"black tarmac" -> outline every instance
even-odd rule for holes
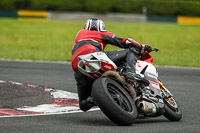
[[[27,86],[29,85],[10,82],[7,81],[7,82],[0,83],[0,108],[10,108],[12,109],[25,106],[34,106],[44,104],[51,104],[54,100],[49,91],[44,91],[46,90],[42,87],[31,87]]]

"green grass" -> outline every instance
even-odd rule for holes
[[[82,28],[85,22],[83,21],[50,21],[46,22],[36,21],[38,22],[30,21],[19,21],[15,19],[0,19],[0,59],[24,59],[39,60],[62,61],[71,61],[71,48],[74,43],[74,40],[78,31]],[[137,23],[115,22],[105,22],[107,30],[112,32],[117,35],[121,37],[127,37],[132,38],[141,43],[147,44],[151,45],[160,49],[160,51],[156,53],[152,53],[155,62],[154,63],[158,65],[168,65],[191,66],[200,66],[200,26],[183,26],[175,24],[148,23]],[[117,48],[109,45],[105,50],[115,50],[119,48]]]

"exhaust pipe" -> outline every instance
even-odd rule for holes
[[[145,115],[150,115],[155,114],[157,110],[156,111],[156,107],[155,104],[148,102],[143,100],[143,101],[138,102],[137,107],[139,111],[140,112]]]

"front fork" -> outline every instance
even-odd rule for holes
[[[163,99],[171,105],[174,106],[176,106],[176,103],[174,99],[173,100],[173,95],[163,84],[159,79],[159,84],[162,92],[163,94]]]
[[[173,97],[172,93],[168,90],[160,80],[158,80],[159,82],[160,87],[164,96],[164,98],[166,98]]]

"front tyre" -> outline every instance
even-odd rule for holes
[[[174,98],[170,91],[165,87],[161,81],[159,81],[160,87],[163,93],[163,98],[165,105],[165,113],[163,115],[168,119],[171,121],[177,121],[181,120],[182,116],[182,113],[179,106],[177,102]]]
[[[118,83],[114,80],[107,77],[103,77],[96,80],[93,84],[92,91],[92,95],[94,99],[94,100],[99,107],[106,116],[115,123],[119,125],[130,125],[135,122],[135,121],[137,117],[137,110],[133,100],[132,99],[125,89]]]
[[[165,113],[163,115],[168,119],[171,121],[177,121],[181,120],[182,116],[182,113],[179,106],[176,101],[173,97],[168,97],[170,98],[166,98],[164,99],[165,107]]]

